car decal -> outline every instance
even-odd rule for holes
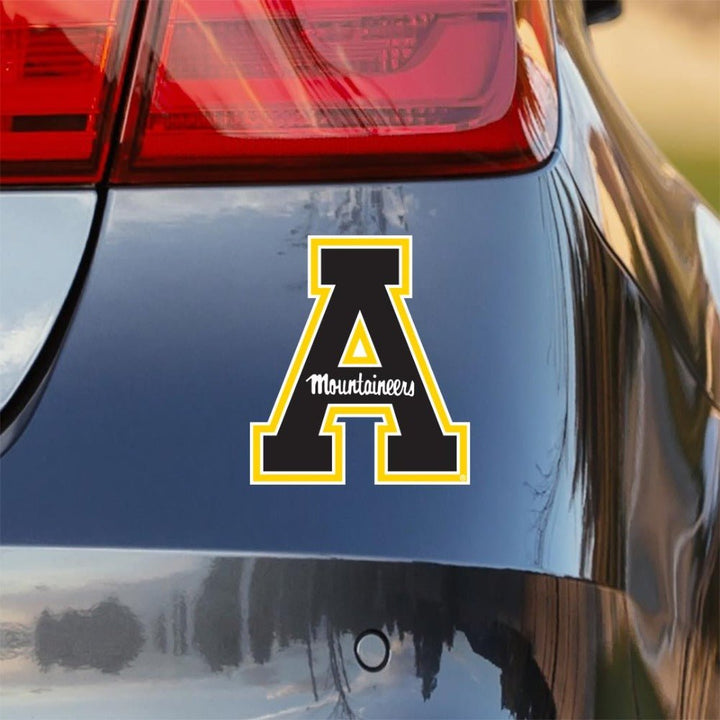
[[[316,299],[267,422],[250,423],[250,484],[345,484],[345,419],[356,417],[375,417],[375,484],[469,484],[469,423],[452,421],[404,299],[412,297],[412,236],[310,236],[308,240],[308,297]]]

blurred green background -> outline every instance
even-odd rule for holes
[[[623,14],[614,21],[593,27],[592,36],[601,67],[626,106],[675,167],[686,177],[716,210],[720,212],[720,0],[623,0]]]

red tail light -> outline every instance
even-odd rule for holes
[[[112,180],[121,183],[312,179],[473,174],[535,167],[549,155],[555,140],[558,112],[553,49],[547,0],[165,0],[149,0],[137,58],[128,58],[128,40],[136,0],[3,0],[2,5],[2,80],[0,154],[4,182],[95,182],[102,176],[115,110],[126,114]],[[118,108],[122,68],[135,63],[129,108]]]
[[[173,0],[157,20],[147,24],[129,117],[114,178],[119,182],[255,179],[309,179],[460,174],[527,168],[546,158],[554,145],[557,122],[557,100],[548,6],[534,0],[197,0]]]
[[[134,2],[111,0],[4,0],[0,5],[0,69],[1,73],[0,118],[0,157],[3,182],[94,182],[99,181],[110,128],[117,106],[120,70],[125,57]]]

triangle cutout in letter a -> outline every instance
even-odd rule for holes
[[[382,367],[361,313],[359,312],[341,357],[338,367]]]

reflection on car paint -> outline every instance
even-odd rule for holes
[[[55,321],[74,278],[87,241],[96,197],[93,191],[25,193],[0,193],[0,306],[2,313],[0,320],[0,410],[5,408],[37,356]],[[42,207],[42,213],[38,213],[38,202]]]
[[[694,221],[695,209],[700,202],[694,192],[642,132],[614,94],[596,63],[587,39],[581,3],[557,2],[554,7],[560,31],[557,59],[560,82],[567,87],[564,97],[573,98],[562,109],[561,154],[604,241],[638,285],[652,308],[662,317],[681,353],[715,402],[720,407],[720,307],[713,298],[698,246],[699,229]]]
[[[634,708],[630,666],[634,646],[622,595],[578,582],[530,574],[427,564],[170,553],[15,548],[4,550],[3,562],[10,587],[2,595],[2,641],[3,706],[12,716],[85,717],[101,711],[114,717],[205,716],[210,692],[213,717],[281,716],[284,712],[311,717],[468,717],[518,717],[592,716],[610,710],[628,717]],[[384,629],[393,648],[390,663],[378,673],[364,672],[353,655],[353,639],[370,627]],[[119,569],[116,581],[112,581],[112,566]]]

